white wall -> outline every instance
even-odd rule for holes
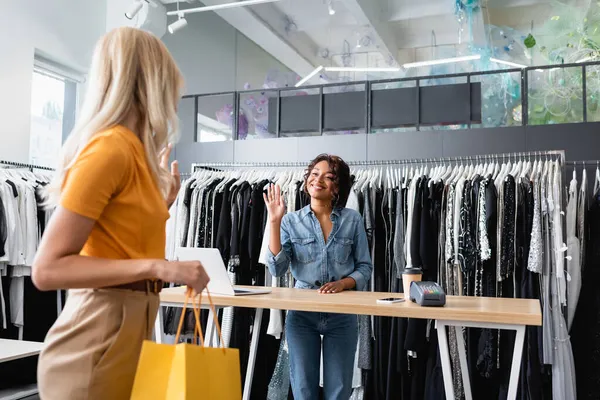
[[[29,153],[31,86],[34,54],[36,50],[48,57],[69,67],[83,71],[88,67],[96,40],[105,32],[106,0],[23,0],[15,1],[1,0],[0,27],[0,122],[0,159],[14,161],[27,162]]]
[[[243,89],[245,83],[249,83],[252,88],[261,88],[268,72],[271,68],[286,73],[290,71],[260,47],[248,39],[213,12],[187,14],[188,26],[173,35],[167,33],[162,38],[177,62],[186,80],[186,94],[197,94],[230,91]],[[169,17],[168,23],[172,23],[177,17]]]

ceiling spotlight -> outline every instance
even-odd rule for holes
[[[332,4],[332,0],[327,0],[326,2],[328,9],[329,15],[333,16],[336,12]]]
[[[173,34],[179,30],[187,26],[187,20],[181,15],[180,15],[177,21],[174,22],[168,26],[168,30],[170,34]]]
[[[127,12],[125,13],[125,17],[130,20],[131,20],[139,13],[143,6],[143,0],[135,0],[131,5]]]

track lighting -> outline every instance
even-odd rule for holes
[[[305,77],[295,84],[295,87],[300,87],[323,69],[323,66],[320,66],[318,67]]]
[[[237,1],[230,3],[211,5],[213,6],[205,6],[183,10],[180,11],[185,14],[202,12],[222,10],[227,9],[269,3],[277,2],[282,0],[243,0],[241,1]],[[179,11],[172,11],[166,12],[168,16],[176,15],[180,12]]]
[[[144,0],[135,0],[131,5],[127,12],[125,13],[125,17],[130,20],[131,20],[139,13],[143,6]]]
[[[490,57],[490,61],[499,64],[510,66],[518,68],[526,68],[527,66],[525,65],[512,62],[498,59]]]
[[[170,34],[173,34],[179,30],[187,26],[187,20],[181,15],[180,15],[177,21],[174,22],[168,26],[168,30]]]
[[[420,62],[407,63],[402,66],[407,69],[410,68],[414,68],[428,66],[444,64],[454,63],[473,60],[477,60],[481,58],[481,55],[474,55],[470,56],[458,57],[453,58],[433,60]]]
[[[394,67],[355,67],[326,67],[324,71],[331,72],[400,72],[402,68]]]

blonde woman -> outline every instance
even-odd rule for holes
[[[177,163],[172,164],[170,172],[166,169],[170,150],[169,142],[178,125],[176,109],[182,87],[182,77],[174,61],[161,41],[150,34],[131,28],[120,28],[105,35],[98,43],[92,63],[86,97],[79,119],[63,150],[62,163],[48,192],[48,204],[58,206],[43,238],[33,266],[33,281],[40,290],[71,289],[64,310],[48,334],[38,367],[38,381],[41,398],[45,400],[112,399],[129,399],[142,342],[150,337],[159,304],[158,293],[164,280],[186,284],[198,291],[203,290],[209,280],[200,262],[165,262],[165,224],[169,216],[168,206],[173,202],[180,184]]]

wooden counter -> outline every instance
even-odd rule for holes
[[[320,294],[316,291],[284,288],[272,288],[272,293],[260,295],[238,296],[227,296],[211,295],[216,306],[234,306],[239,307],[339,313],[346,313],[367,315],[431,319],[518,325],[540,326],[542,322],[541,308],[538,300],[472,297],[460,296],[447,296],[447,304],[443,307],[422,307],[409,301],[395,304],[377,304],[375,300],[390,297],[403,297],[399,294],[348,291],[337,294]],[[176,287],[163,290],[160,295],[162,303],[184,303],[186,287]]]

